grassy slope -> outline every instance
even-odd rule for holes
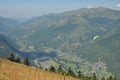
[[[64,78],[67,78],[65,80],[79,80],[71,77],[65,76],[64,76],[54,73],[43,70],[38,69],[30,67],[20,64],[12,62],[5,60],[0,60],[0,80],[57,80],[55,79],[60,80],[64,80]]]

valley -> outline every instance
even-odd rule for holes
[[[107,77],[111,75],[115,75],[119,78],[120,73],[119,71],[120,67],[119,51],[120,53],[119,47],[120,49],[120,36],[119,38],[120,32],[120,11],[102,7],[98,7],[100,8],[91,8],[89,9],[85,8],[73,11],[63,12],[65,13],[54,14],[50,14],[42,16],[37,17],[23,23],[14,22],[17,24],[13,26],[9,24],[9,26],[3,26],[3,23],[6,24],[7,22],[0,22],[0,34],[0,57],[5,57],[9,55],[11,53],[13,53],[20,56],[21,57],[26,57],[30,59],[32,65],[39,67],[41,66],[47,68],[51,65],[58,67],[58,65],[62,65],[65,70],[69,68],[67,67],[72,67],[76,73],[79,69],[80,70],[82,71],[84,75],[91,75],[91,73],[96,73],[98,77]],[[93,39],[96,36],[100,36],[99,38]],[[9,22],[12,20],[8,21]]]

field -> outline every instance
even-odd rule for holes
[[[69,76],[66,76],[51,72],[40,69],[38,69],[34,67],[27,66],[22,64],[17,63],[8,61],[3,59],[0,59],[0,80],[80,80]]]

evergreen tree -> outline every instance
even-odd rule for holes
[[[28,65],[29,65],[29,61],[28,58],[25,58],[23,62],[23,64]]]
[[[101,80],[105,80],[105,78],[103,76]]]
[[[81,71],[79,69],[78,74],[78,78],[82,77],[83,76]]]
[[[49,71],[47,70],[49,69],[45,68],[46,71]]]
[[[49,71],[53,72],[57,72],[56,71],[55,67],[51,66],[49,70]]]
[[[94,73],[93,72],[92,80],[97,80],[96,74]]]
[[[60,64],[57,71],[58,71],[59,74],[62,70],[63,72],[62,66]]]
[[[15,62],[20,63],[21,63],[20,60],[20,58],[18,56],[15,61]]]
[[[63,69],[61,65],[59,65],[58,70],[57,68],[58,73],[62,74],[62,75],[66,73]]]
[[[110,76],[109,79],[112,80],[113,78],[114,77]]]
[[[15,61],[15,57],[13,53],[12,53],[6,58],[11,61]]]
[[[68,69],[68,71],[67,75],[71,76],[76,77],[76,76],[74,72],[74,70],[73,72],[70,66]]]
[[[111,76],[108,76],[110,77],[106,80],[117,80],[116,75],[115,77]]]
[[[113,77],[110,75],[108,79],[109,80],[113,80]]]

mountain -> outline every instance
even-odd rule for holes
[[[0,57],[5,57],[8,56],[10,53],[15,53],[14,50],[11,50],[14,49],[14,47],[16,47],[16,48],[19,47],[13,43],[7,37],[2,34],[0,34]],[[11,45],[11,44],[13,44]],[[14,45],[12,46],[12,45]],[[15,46],[13,47],[13,46]]]
[[[106,8],[101,7],[99,8],[91,8],[89,9],[85,8],[73,11],[64,12],[64,13],[46,15],[34,18],[24,23],[19,25],[13,29],[12,30],[8,37],[18,45],[17,50],[18,50],[24,54],[24,52],[28,54],[34,53],[35,56],[26,56],[31,58],[34,64],[38,66],[40,65],[44,65],[44,67],[47,67],[52,64],[57,66],[59,64],[63,65],[63,66],[66,70],[68,66],[72,67],[76,70],[81,70],[85,75],[89,75],[94,72],[97,73],[97,76],[102,77],[103,75],[108,76],[114,74],[118,76],[118,78],[120,74],[118,70],[120,65],[119,63],[120,59],[118,58],[120,50],[119,51],[120,43],[119,33],[120,31],[120,11],[118,10],[114,10]],[[54,57],[43,56],[43,57],[37,56],[41,53],[38,52],[46,52],[48,53],[55,52],[56,56]],[[93,39],[97,36],[99,36],[99,38]]]
[[[119,19],[120,15],[120,11],[113,10],[105,8],[95,8],[91,9],[82,9],[74,11],[65,12],[60,14],[51,14],[43,16],[38,17],[31,20],[21,25],[15,30],[14,31],[14,35],[17,36],[18,36],[18,40],[23,40],[21,41],[25,43],[24,44],[28,45],[30,44],[36,47],[35,51],[36,49],[37,51],[41,50],[45,50],[46,47],[70,53],[74,53],[73,47],[80,46],[82,46],[83,43],[86,43],[90,41],[94,36],[99,35],[103,36],[108,35],[112,32],[115,27],[114,27],[115,24],[111,24],[113,25],[112,27],[110,24]],[[32,44],[30,43],[34,43]]]
[[[4,34],[2,33],[6,34],[10,34],[12,29],[18,25],[20,24],[20,22],[14,19],[4,17],[0,16],[0,33]]]
[[[100,45],[101,45],[106,49],[107,49],[108,54],[107,52],[106,55],[104,57],[104,62],[105,60],[108,66],[109,71],[111,71],[116,75],[119,77],[120,72],[118,70],[120,69],[119,65],[120,66],[119,62],[120,62],[119,56],[120,56],[119,52],[120,54],[120,48],[119,50],[120,46],[120,41],[119,43],[120,39],[120,35],[119,37],[120,33],[120,29],[119,32],[116,33],[107,38],[103,39],[100,43]]]

